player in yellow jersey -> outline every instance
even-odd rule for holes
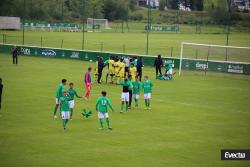
[[[99,56],[97,56],[97,59],[95,67],[94,80],[94,82],[97,82],[98,74],[98,64]]]
[[[136,81],[135,80],[137,73],[137,69],[132,63],[131,66],[129,70],[131,77],[132,81]]]
[[[111,79],[111,83],[113,83],[113,78],[115,74],[114,60],[114,58],[112,57],[110,57],[109,62],[109,74]]]
[[[123,59],[120,59],[119,69],[120,67],[119,72],[120,79],[119,82],[122,80],[124,80],[125,72],[125,62],[124,64]]]
[[[119,83],[119,77],[120,79],[119,72],[119,68],[120,70],[119,65],[120,65],[119,60],[118,58],[115,58],[114,65],[114,73],[115,73],[114,77],[115,75],[114,79],[114,83],[117,83],[115,84]]]

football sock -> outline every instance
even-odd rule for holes
[[[126,102],[126,112],[128,112],[128,102]]]
[[[106,122],[109,129],[110,127],[110,119],[108,118],[106,118]]]
[[[103,120],[101,119],[99,119],[100,127],[103,128]]]
[[[54,114],[55,116],[58,108],[58,107],[59,106],[55,106],[54,110]]]
[[[70,109],[70,117],[72,120],[73,113],[73,109]]]
[[[138,100],[137,99],[133,99],[135,100],[135,106],[138,107]]]
[[[148,99],[148,107],[150,107],[150,99]]]
[[[65,119],[61,120],[64,122],[62,122],[63,124],[63,128],[66,129],[66,120]]]
[[[148,106],[147,101],[147,99],[145,99],[145,106],[147,107]]]
[[[124,108],[124,103],[122,103],[121,108],[122,113]]]

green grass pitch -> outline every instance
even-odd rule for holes
[[[216,73],[210,73],[206,76],[201,72],[192,72],[184,71],[181,77],[176,76],[171,82],[154,80],[154,69],[149,67],[144,68],[143,73],[149,75],[153,82],[154,86],[151,106],[152,110],[148,111],[143,110],[144,104],[141,94],[138,113],[132,110],[125,114],[119,114],[121,86],[101,85],[94,84],[90,101],[77,98],[73,121],[69,122],[68,130],[63,132],[61,119],[54,120],[52,114],[55,101],[55,90],[61,79],[66,78],[69,82],[74,82],[78,93],[82,95],[84,91],[83,74],[88,66],[94,67],[94,63],[73,60],[27,57],[20,57],[20,64],[16,66],[11,64],[11,55],[0,54],[0,76],[3,80],[4,87],[3,98],[3,107],[0,113],[0,167],[54,166],[52,167],[74,166],[95,167],[99,166],[130,167],[202,167],[245,167],[250,166],[250,161],[220,161],[220,149],[242,149],[250,148],[250,112],[249,108],[250,94],[249,86],[250,82],[250,76]],[[82,117],[81,112],[84,107],[94,111],[94,103],[102,90],[106,90],[116,112],[110,114],[113,131],[106,130],[102,131],[98,130],[99,125],[96,112],[88,119]]]
[[[145,54],[146,46],[146,33],[141,32],[121,33],[100,32],[102,33],[95,32],[97,33],[85,33],[85,49],[89,50],[104,51],[109,51],[123,53],[123,51],[128,54]],[[149,36],[149,55],[156,55],[161,54],[165,56],[171,56],[171,48],[174,48],[172,53],[173,57],[179,57],[180,53],[181,42],[188,42],[209,44],[226,45],[226,34],[190,34],[156,33],[151,32]],[[25,45],[41,46],[41,36],[42,38],[42,47],[50,47],[61,48],[61,44],[63,39],[63,48],[76,49],[82,49],[82,33],[64,32],[45,32],[25,31]],[[229,45],[236,46],[241,46],[250,47],[250,37],[249,33],[241,32],[233,32],[229,37]],[[1,34],[6,34],[6,43],[13,44],[22,44],[22,31],[0,31],[0,42],[1,44],[3,40],[3,36]],[[240,56],[239,58],[233,61],[241,61]],[[220,60],[225,60],[224,55]]]

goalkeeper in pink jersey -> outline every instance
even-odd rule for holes
[[[90,96],[90,92],[92,87],[91,78],[91,72],[92,68],[90,67],[89,67],[85,74],[85,77],[84,78],[86,90],[85,99],[88,100]]]

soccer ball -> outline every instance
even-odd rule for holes
[[[88,60],[91,62],[92,62],[92,59]]]

